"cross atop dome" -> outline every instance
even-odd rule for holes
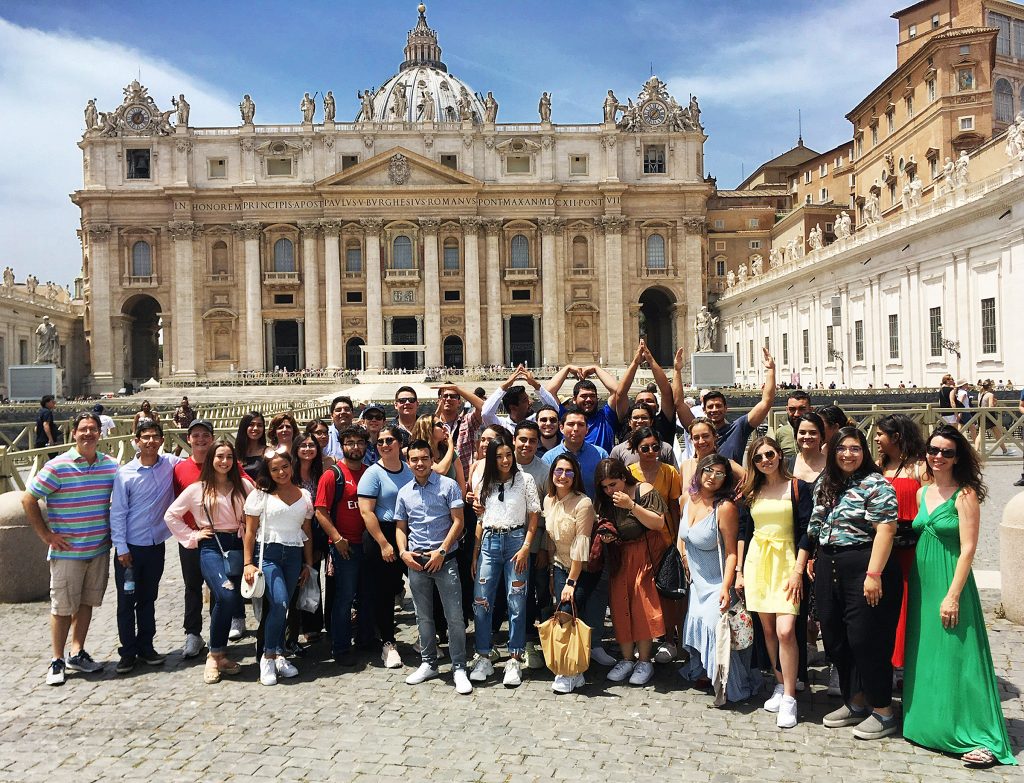
[[[436,32],[428,26],[425,14],[426,6],[421,3],[418,7],[419,17],[416,26],[408,33],[407,44],[404,50],[405,60],[400,67],[401,71],[424,66],[434,68],[446,73],[448,68],[441,60],[441,49],[438,44]]]

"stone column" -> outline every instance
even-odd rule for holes
[[[264,366],[267,371],[271,371],[275,369],[274,354],[273,324],[275,320],[268,318],[263,320],[264,332],[264,345],[265,349],[264,362]]]
[[[537,343],[535,334],[535,345],[540,351],[542,365],[554,365],[558,363],[558,314],[557,279],[558,275],[556,253],[556,235],[561,233],[563,220],[559,218],[545,217],[538,220],[542,235],[542,264],[541,268],[542,310],[544,322],[544,336],[542,345]]]
[[[624,316],[622,288],[616,281],[624,281],[622,259],[622,233],[627,224],[627,220],[619,216],[606,216],[604,220],[605,230],[605,257],[608,287],[606,323],[607,345],[607,353],[604,357],[605,365],[616,366],[625,364]]]
[[[542,356],[540,343],[541,335],[541,316],[534,314],[532,317],[533,332],[534,354],[533,360],[534,366],[538,366],[538,356]],[[542,364],[548,364],[547,360],[543,360]],[[548,318],[545,315],[545,320]],[[548,331],[557,331],[551,330]]]
[[[170,221],[169,230],[172,237],[174,252],[174,272],[170,276],[171,295],[176,319],[176,328],[172,331],[175,359],[176,376],[194,377],[196,373],[194,304],[195,300],[193,244],[193,238],[197,235],[199,228],[193,221]]]
[[[614,285],[614,281],[607,280],[607,267],[605,255],[605,231],[604,218],[599,216],[594,219],[595,234],[594,239],[594,264],[596,272],[596,282],[594,291],[600,322],[595,317],[594,326],[596,333],[595,338],[592,344],[602,363],[607,353],[608,290]]]
[[[185,186],[189,186],[189,166],[193,144],[190,138],[178,138],[175,143],[174,169],[175,175],[175,184]]]
[[[504,339],[504,354],[498,362],[506,366],[511,364],[511,352],[510,315],[504,315],[502,318],[503,326],[502,331]]]
[[[463,228],[464,256],[465,267],[464,274],[465,313],[464,358],[466,367],[475,367],[483,364],[482,358],[480,308],[480,283],[478,249],[478,232],[481,222],[478,217],[462,217],[461,221]]]
[[[243,363],[243,370],[261,370],[265,368],[264,339],[261,328],[262,312],[262,297],[260,251],[261,227],[260,222],[242,222],[237,225],[237,229],[244,242],[245,308],[245,338],[246,348]]]
[[[488,362],[494,364],[504,364],[502,340],[501,285],[501,274],[499,258],[499,236],[501,225],[501,219],[486,219],[484,223],[486,234],[487,300]]]
[[[342,365],[342,346],[341,278],[339,243],[339,236],[341,229],[341,221],[325,220],[320,222],[325,240],[326,349],[326,365],[328,369],[339,369]]]
[[[683,219],[684,232],[678,253],[674,253],[675,259],[674,270],[679,279],[690,282],[684,289],[685,304],[688,317],[693,318],[705,302],[704,268],[703,263],[704,254],[703,247],[706,238],[707,224],[704,217],[692,216]],[[680,339],[686,356],[696,351],[694,329],[686,329]],[[701,280],[701,285],[692,284]],[[756,355],[754,360],[760,362]]]
[[[616,146],[617,136],[613,134],[607,134],[602,136],[601,141],[604,152],[603,159],[603,179],[606,181],[618,181],[617,170],[617,163]]]
[[[424,361],[426,367],[440,367],[443,362],[442,356],[441,323],[438,254],[438,231],[441,221],[433,218],[426,219],[421,218],[419,222],[424,234],[424,340],[425,346]]]
[[[298,334],[298,368],[301,370],[306,368],[305,337],[305,319],[303,318],[296,319]]]
[[[245,183],[255,183],[255,171],[256,167],[255,152],[255,142],[254,138],[243,136],[239,142],[241,150],[241,165],[242,181]],[[245,134],[247,129],[252,129],[248,132],[254,133],[252,126],[244,127],[239,134]]]
[[[380,259],[380,234],[384,222],[377,218],[366,218],[359,221],[365,231],[366,279],[366,308],[367,342],[368,346],[380,346],[383,342],[381,274]],[[375,350],[371,348],[366,355],[368,369],[378,369],[382,367],[382,355],[379,349]]]
[[[320,224],[316,221],[304,221],[299,223],[302,241],[303,270],[304,330],[303,338],[300,342],[300,347],[303,352],[303,360],[300,364],[300,368],[312,367],[317,368],[322,367],[320,329],[319,266],[317,258],[317,234]]]
[[[384,333],[383,340],[385,344],[390,345],[392,341],[393,331],[393,316],[384,316]],[[390,368],[391,364],[391,354],[389,353],[384,356],[384,366]]]
[[[416,326],[416,338],[417,344],[423,345],[424,341],[424,317],[420,315],[415,316]]]
[[[113,391],[117,388],[113,374],[111,316],[111,302],[112,288],[109,275],[111,270],[109,244],[113,234],[109,225],[88,225],[90,258],[89,271],[92,302],[89,322],[92,377],[92,392]],[[115,276],[121,265],[116,262],[113,268]],[[115,280],[115,287],[119,288],[120,280]]]

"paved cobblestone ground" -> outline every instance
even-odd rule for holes
[[[874,742],[856,741],[847,730],[825,730],[820,718],[839,703],[823,692],[827,670],[818,669],[809,691],[800,695],[800,725],[783,733],[757,702],[718,711],[707,694],[683,688],[673,665],[660,666],[651,685],[641,688],[606,683],[603,668],[591,669],[586,687],[573,695],[555,696],[547,671],[529,673],[519,690],[505,690],[495,678],[468,697],[456,696],[445,665],[442,679],[411,688],[403,680],[414,663],[411,600],[400,616],[403,671],[383,670],[376,655],[368,656],[358,670],[342,672],[327,659],[328,647],[319,644],[296,661],[301,676],[273,688],[259,686],[251,637],[233,646],[244,662],[243,675],[210,687],[202,683],[202,659],[182,660],[180,576],[175,551],[170,547],[159,606],[157,648],[170,654],[165,666],[140,668],[125,677],[113,673],[117,645],[112,587],[94,621],[88,649],[108,667],[95,676],[70,673],[65,687],[45,686],[48,640],[45,603],[0,606],[0,679],[0,781],[89,781],[117,779],[168,781],[299,780],[382,781],[414,779],[497,783],[556,779],[649,780],[665,774],[691,781],[792,781],[826,777],[831,781],[1020,781],[1021,768],[966,771],[958,760],[891,738]],[[1024,629],[994,617],[1000,593],[983,591],[993,654],[1014,751],[1024,763]],[[987,506],[978,568],[998,569],[997,521],[1019,467],[1001,466],[989,470],[994,500]]]

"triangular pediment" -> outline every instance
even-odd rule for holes
[[[473,177],[439,163],[402,147],[395,147],[358,164],[344,171],[333,174],[316,183],[317,189],[330,189],[342,187],[368,187],[411,188],[449,185],[481,187],[483,183]]]

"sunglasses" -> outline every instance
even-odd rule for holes
[[[558,418],[545,418],[543,419],[537,419],[538,424],[558,424]]]
[[[460,399],[460,395],[453,393],[445,393],[440,395],[441,399],[450,400],[455,400]]]
[[[395,443],[397,439],[393,437],[382,437],[376,441],[378,445],[385,446],[390,446]]]
[[[763,453],[755,454],[752,459],[754,464],[760,464],[764,461],[772,461],[777,457],[777,453],[774,451],[768,451]]]
[[[944,449],[939,447],[929,446],[926,453],[930,456],[941,456],[946,459],[956,458],[957,452],[955,448]]]
[[[504,502],[505,496],[504,498],[505,492],[505,483],[500,483],[498,490],[498,502]]]
[[[565,477],[570,479],[575,477],[575,471],[572,469],[558,468],[554,468],[553,475],[557,477]]]
[[[364,415],[363,419],[367,421],[384,421],[384,415],[373,413],[375,414]]]
[[[643,453],[660,452],[660,446],[652,444],[642,444],[637,447],[637,451]]]
[[[417,398],[404,397],[396,399],[396,404],[404,405],[407,404],[413,404],[417,402]]]
[[[706,475],[711,476],[716,479],[724,479],[727,474],[723,471],[717,470],[710,466],[703,469],[703,474]]]
[[[437,428],[448,429],[447,428],[444,423],[440,422],[433,422],[433,427]]]

